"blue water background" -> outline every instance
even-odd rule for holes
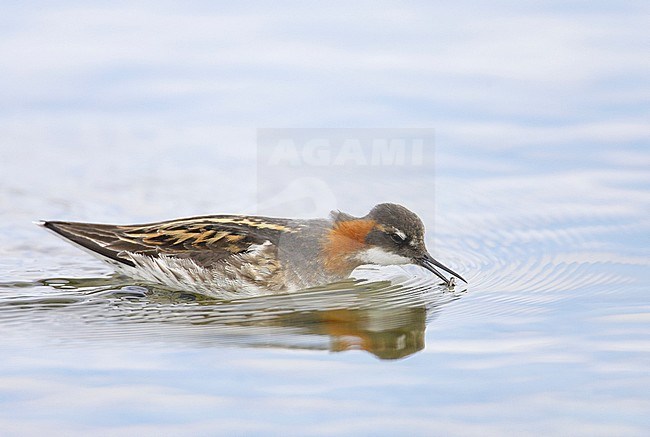
[[[136,3],[26,2],[4,5],[0,25],[0,432],[4,435],[231,435],[235,434],[358,435],[646,435],[650,426],[650,306],[648,302],[650,207],[649,43],[647,2],[455,2],[370,2],[313,4],[244,2]],[[110,269],[31,224],[39,219],[129,223],[221,212],[255,213],[258,209],[256,128],[435,128],[435,163],[422,172],[408,172],[388,184],[379,174],[342,187],[335,167],[328,182],[338,194],[332,207],[360,215],[380,201],[400,201],[421,215],[430,231],[426,242],[439,256],[469,279],[468,291],[427,313],[424,348],[398,360],[383,360],[366,350],[332,352],[333,334],[311,332],[301,324],[196,327],[183,299],[160,303],[146,290],[110,277]],[[102,282],[70,285],[70,278],[88,278]]]

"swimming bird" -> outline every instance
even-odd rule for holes
[[[238,215],[210,215],[137,225],[120,225],[51,221],[37,222],[42,226],[112,265],[116,271],[136,279],[212,296],[220,296],[223,291],[245,295],[293,291],[339,281],[349,277],[354,269],[365,264],[386,265],[416,264],[428,270],[444,281],[447,286],[453,286],[453,276],[465,281],[460,275],[437,261],[427,251],[424,240],[425,225],[417,215],[401,205],[384,203],[375,206],[366,216],[358,217],[334,210],[328,219],[293,219]],[[448,280],[438,269],[453,275]]]

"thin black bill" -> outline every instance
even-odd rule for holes
[[[450,285],[450,280],[445,277],[437,268],[438,268],[456,277],[466,283],[468,282],[461,276],[457,273],[435,260],[431,255],[427,254],[426,256],[421,258],[417,259],[417,263],[421,266],[430,271],[440,278],[448,285]]]

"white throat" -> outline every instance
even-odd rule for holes
[[[412,262],[409,258],[390,252],[378,247],[374,247],[360,252],[356,255],[357,259],[365,264],[388,265],[397,265],[408,264]]]

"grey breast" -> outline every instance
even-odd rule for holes
[[[293,220],[290,225],[301,230],[299,232],[282,234],[277,244],[279,258],[284,268],[286,282],[294,287],[301,288],[313,286],[330,282],[340,279],[323,270],[321,260],[322,243],[332,225],[331,220],[321,219],[311,220]]]

